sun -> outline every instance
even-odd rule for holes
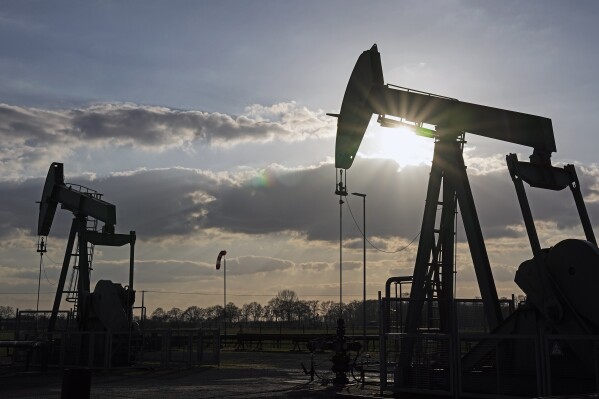
[[[434,139],[423,137],[417,135],[408,127],[401,127],[387,128],[381,127],[374,119],[369,125],[363,141],[362,150],[362,155],[371,158],[376,158],[391,159],[395,161],[402,167],[409,165],[430,164],[433,156],[434,144]]]

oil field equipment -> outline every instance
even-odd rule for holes
[[[102,200],[102,195],[96,191],[77,184],[65,183],[62,163],[52,163],[48,172],[39,206],[38,235],[44,237],[49,234],[57,207],[70,211],[74,216],[71,226],[48,328],[49,333],[55,331],[59,309],[65,293],[67,302],[72,302],[74,315],[79,331],[111,331],[118,332],[129,331],[133,318],[133,306],[135,299],[135,293],[133,289],[134,267],[134,251],[136,236],[134,230],[127,234],[116,234],[114,228],[116,221],[116,209],[114,205]],[[130,245],[129,268],[129,281],[126,287],[108,280],[99,280],[92,293],[90,284],[94,246],[121,246]],[[69,269],[71,269],[70,287],[64,289]],[[99,222],[105,223],[100,229]]]
[[[334,378],[331,380],[333,384],[342,386],[350,383],[347,373],[353,372],[352,369],[356,368],[355,361],[361,352],[362,346],[357,340],[352,339],[346,335],[346,329],[343,317],[337,320],[336,336],[321,337],[310,340],[307,346],[312,353],[323,351],[332,351],[333,354],[330,360],[332,365],[330,370],[334,374]],[[312,359],[309,371],[302,363],[304,373],[311,376],[312,382],[316,373]],[[356,352],[353,364],[351,359],[350,352]],[[362,383],[364,378],[362,374]]]
[[[376,45],[359,56],[349,81],[338,116],[335,156],[335,168],[346,169],[351,167],[372,115],[377,113],[379,122],[383,127],[409,126],[418,134],[434,139],[435,145],[413,275],[404,280],[412,282],[403,329],[391,334],[382,322],[381,341],[385,346],[389,342],[397,348],[393,358],[381,347],[381,385],[387,387],[387,366],[391,367],[394,379],[392,389],[396,391],[421,391],[456,396],[489,395],[530,397],[550,394],[591,392],[599,389],[598,366],[599,299],[596,288],[599,284],[599,252],[580,189],[580,185],[573,164],[558,168],[551,165],[551,155],[556,149],[551,119],[543,117],[463,102],[451,98],[385,84],[378,49]],[[507,156],[507,163],[516,191],[534,258],[521,263],[514,279],[527,296],[527,301],[508,317],[502,312],[463,157],[464,133],[491,138],[533,148],[530,162],[519,161],[514,153]],[[566,239],[549,248],[541,248],[524,188],[523,181],[533,187],[557,191],[569,187],[572,191],[587,240]],[[455,222],[458,204],[480,292],[489,334],[469,338],[459,332],[456,323],[456,301],[454,297]]]

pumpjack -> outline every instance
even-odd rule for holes
[[[75,318],[79,331],[112,331],[117,332],[128,331],[133,319],[133,306],[135,299],[135,292],[133,288],[134,268],[134,252],[136,236],[134,230],[127,234],[115,234],[116,214],[115,206],[101,199],[102,195],[96,191],[77,184],[65,183],[63,164],[54,162],[50,165],[39,205],[38,236],[47,237],[50,232],[53,220],[58,206],[73,213],[73,219],[71,225],[48,328],[49,333],[55,331],[57,319],[63,295],[67,294],[66,300],[74,303]],[[124,287],[107,279],[98,281],[92,293],[90,284],[94,246],[121,246],[130,245],[129,279],[128,286]],[[65,283],[72,264],[71,282],[73,286],[65,291]],[[103,228],[98,229],[98,222],[104,222]]]
[[[350,169],[373,114],[383,127],[408,125],[418,134],[434,138],[435,145],[424,210],[405,324],[395,368],[394,389],[440,389],[455,395],[463,391],[469,377],[482,375],[492,369],[491,386],[503,379],[507,388],[496,387],[495,393],[526,395],[554,394],[561,390],[585,391],[591,389],[581,381],[592,382],[597,371],[597,345],[589,345],[599,330],[599,252],[574,166],[554,167],[550,158],[556,147],[551,120],[544,117],[464,102],[455,99],[384,83],[380,55],[376,45],[361,54],[353,70],[338,115],[335,155],[335,168]],[[528,162],[519,161],[515,153],[507,155],[507,165],[515,187],[533,257],[520,265],[514,279],[526,295],[527,301],[507,318],[502,312],[463,156],[466,133],[533,148]],[[468,351],[463,354],[456,326],[454,288],[454,250],[456,211],[459,206],[488,326],[497,348],[495,353],[481,340]],[[585,234],[585,239],[566,239],[549,248],[541,248],[523,182],[534,188],[556,191],[570,188]],[[420,351],[422,339],[432,336],[430,329],[423,328],[423,306],[432,303],[438,308],[439,324],[433,333],[448,337],[441,346],[448,356],[432,365],[422,363],[416,351]],[[559,342],[560,366],[576,370],[578,378],[560,385],[558,376],[549,367],[547,342]],[[423,380],[422,375],[442,375],[442,388],[432,386],[433,379]],[[534,346],[524,340],[508,339],[519,335],[537,337]],[[503,375],[501,371],[511,367],[511,375]],[[532,384],[523,382],[523,378],[532,378]],[[422,370],[428,366],[428,374]]]

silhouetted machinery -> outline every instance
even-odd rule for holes
[[[134,248],[136,237],[134,230],[127,234],[118,234],[113,231],[116,220],[116,210],[114,205],[102,200],[98,192],[79,185],[64,183],[63,163],[52,163],[48,172],[41,199],[38,226],[38,235],[43,237],[49,234],[55,213],[58,206],[73,213],[74,217],[72,221],[48,329],[52,333],[55,329],[63,294],[67,294],[67,300],[74,303],[75,318],[80,331],[111,331],[116,332],[129,331],[132,320],[132,312],[135,296],[133,288],[134,266]],[[91,265],[94,245],[109,246],[121,246],[130,244],[129,285],[126,287],[108,280],[99,280],[92,293],[90,286]],[[65,284],[71,264],[73,267],[71,277],[71,287],[65,291]],[[103,222],[104,226],[99,231],[98,221]]]
[[[336,168],[347,169],[351,167],[364,134],[373,114],[378,114],[378,122],[383,126],[409,126],[419,134],[434,138],[435,146],[409,300],[403,333],[397,337],[400,349],[395,364],[395,390],[427,389],[453,393],[479,389],[468,385],[476,377],[480,383],[480,393],[530,395],[597,390],[596,374],[598,370],[597,338],[599,327],[599,252],[580,189],[580,185],[573,164],[558,168],[551,165],[551,155],[556,149],[551,121],[547,118],[462,102],[454,99],[384,84],[379,51],[375,45],[359,57],[348,83],[338,119],[335,161]],[[514,279],[526,294],[527,302],[504,319],[463,158],[464,136],[465,132],[534,148],[529,162],[519,161],[514,153],[507,156],[507,163],[516,191],[534,258],[521,263]],[[456,326],[454,293],[455,217],[458,203],[490,333],[486,339],[477,340],[465,351]],[[549,248],[541,248],[523,182],[533,187],[556,191],[571,188],[587,240],[566,239]],[[436,329],[424,328],[423,315],[432,302],[440,317]],[[424,343],[442,336],[435,350],[443,353],[431,354]]]

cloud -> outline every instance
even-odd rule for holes
[[[277,165],[262,169],[246,169],[235,172],[213,172],[209,170],[178,168],[144,169],[102,177],[84,176],[68,180],[96,189],[104,195],[103,199],[117,206],[117,231],[136,230],[139,239],[161,239],[207,234],[214,230],[245,235],[262,235],[287,232],[312,240],[335,241],[339,239],[339,200],[333,194],[332,164],[324,163],[304,168],[287,168]],[[429,168],[425,166],[406,167],[399,170],[396,163],[388,160],[365,159],[348,180],[349,191],[356,190],[367,193],[367,235],[376,246],[389,251],[394,251],[408,244],[419,232],[423,213]],[[525,235],[521,214],[513,185],[506,171],[485,171],[481,174],[471,173],[470,181],[485,239],[509,237],[522,239]],[[19,230],[35,235],[39,199],[43,184],[43,179],[34,178],[21,181],[0,181],[0,237],[11,237]],[[551,221],[558,230],[571,229],[579,225],[577,212],[569,190],[558,192],[526,188],[537,225]],[[348,196],[343,207],[344,238],[347,248],[361,249],[362,202],[359,198]],[[599,179],[598,167],[592,165],[578,168],[581,180],[590,190],[582,190],[592,196]],[[65,237],[72,216],[63,210],[58,209],[51,235]],[[599,201],[589,201],[587,205],[592,222],[599,220]],[[457,238],[464,241],[463,232]]]
[[[65,158],[82,148],[109,148],[132,147],[145,151],[162,151],[174,148],[188,150],[194,145],[230,147],[249,142],[260,143],[273,141],[294,142],[312,138],[333,137],[335,123],[321,111],[310,110],[293,102],[275,104],[270,106],[254,105],[247,107],[244,114],[237,116],[214,112],[175,109],[126,103],[112,103],[96,104],[82,108],[62,110],[39,109],[0,104],[0,174],[5,179],[15,179],[32,172],[39,174],[52,160]]]
[[[242,256],[237,258],[227,259],[228,266],[231,267],[227,270],[233,275],[243,275],[260,273],[260,274],[291,270],[295,265],[292,261],[262,256]]]

